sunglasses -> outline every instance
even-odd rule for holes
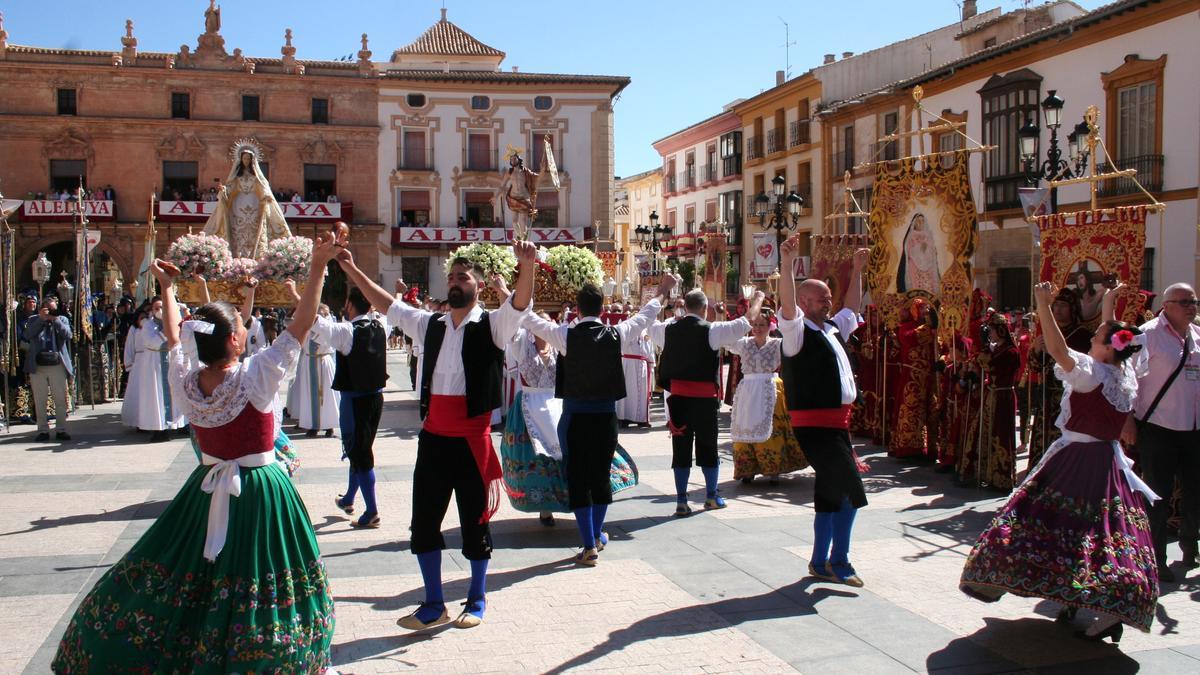
[[[1173,303],[1178,304],[1184,307],[1194,307],[1200,304],[1200,300],[1193,298],[1192,299],[1174,300],[1169,300],[1164,303]]]

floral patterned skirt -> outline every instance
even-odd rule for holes
[[[1159,595],[1156,561],[1142,495],[1133,491],[1116,463],[1111,443],[1072,443],[1062,449],[1016,490],[973,548],[962,573],[960,587],[970,596],[993,602],[1008,591],[1018,596],[1045,598],[1067,606],[1086,608],[1115,617],[1143,631],[1149,631]]]
[[[752,478],[758,475],[771,475],[788,473],[806,468],[809,464],[795,437],[786,404],[782,379],[775,378],[776,395],[772,421],[772,430],[770,438],[761,443],[748,443],[734,442],[733,447],[735,479]]]
[[[329,664],[334,625],[333,601],[309,516],[290,480],[277,464],[241,470],[241,495],[230,499],[228,539],[216,562],[209,563],[203,556],[211,495],[200,490],[209,466],[198,466],[167,509],[125,556],[90,590],[68,625],[52,664],[54,672],[173,672],[206,673],[253,672],[321,673]]]
[[[506,419],[500,450],[505,488],[513,507],[520,512],[539,512],[543,511],[570,512],[565,463],[554,457],[536,452],[530,438],[521,403],[524,392],[517,392]],[[613,494],[637,486],[639,478],[637,466],[625,449],[618,445],[610,469],[610,482]]]

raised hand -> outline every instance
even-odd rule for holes
[[[150,270],[154,277],[161,285],[165,286],[173,283],[176,277],[178,277],[181,273],[180,269],[172,263],[159,259],[155,259],[150,266]]]
[[[490,278],[490,286],[498,293],[503,296],[509,295],[509,290],[503,276],[498,273],[493,273]]]
[[[866,248],[858,248],[853,255],[852,266],[855,271],[860,271],[865,268],[868,262],[870,253],[870,249]]]
[[[1044,306],[1049,307],[1052,303],[1055,292],[1055,288],[1053,282],[1040,282],[1034,286],[1034,297],[1039,306]]]
[[[537,251],[536,247],[533,243],[526,240],[513,241],[513,251],[519,263],[537,264]]]
[[[344,250],[339,243],[338,236],[331,232],[325,232],[317,235],[313,245],[312,258],[313,265],[322,267],[335,257],[340,251]]]
[[[408,288],[407,284],[402,280],[404,279],[398,277],[395,281],[394,285],[394,289],[395,293],[399,294],[403,294],[407,292]]]
[[[354,259],[349,249],[343,248],[344,249],[339,249],[334,258],[343,268],[354,265]]]
[[[679,279],[672,274],[668,273],[662,275],[658,290],[658,295],[662,296],[664,299],[670,296],[670,291],[678,284]]]
[[[796,258],[799,250],[799,234],[795,234],[784,240],[780,248],[781,267],[783,267],[782,262],[786,261],[790,262]]]

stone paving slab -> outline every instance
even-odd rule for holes
[[[47,594],[34,596],[0,597],[0,633],[3,637],[3,646],[0,650],[0,672],[7,673],[21,672],[42,643],[46,641],[59,618],[76,599],[75,593],[61,594]]]
[[[102,554],[108,551],[131,520],[137,518],[150,493],[144,489],[86,493],[86,497],[78,493],[42,492],[35,501],[23,494],[0,494],[0,545],[4,557],[95,553]]]

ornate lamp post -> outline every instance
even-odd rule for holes
[[[610,274],[604,281],[602,287],[606,302],[612,301],[611,300],[618,284]]]
[[[649,227],[640,225],[635,228],[636,240],[644,251],[650,251],[652,258],[652,273],[656,275],[659,271],[659,264],[658,257],[661,250],[660,239],[670,232],[670,228],[658,225],[659,216],[655,210],[648,216],[651,223]]]
[[[32,277],[34,281],[38,283],[40,296],[45,297],[45,285],[51,278],[52,263],[48,260],[44,251],[40,251],[32,264]]]
[[[1089,133],[1089,127],[1086,122],[1081,122],[1074,127],[1068,138],[1068,151],[1065,160],[1059,146],[1057,134],[1062,122],[1062,111],[1066,102],[1056,95],[1056,90],[1048,90],[1048,95],[1041,104],[1045,126],[1050,129],[1050,141],[1045,160],[1037,165],[1040,131],[1032,117],[1027,118],[1026,123],[1018,131],[1020,155],[1023,161],[1026,181],[1029,186],[1036,187],[1041,180],[1052,181],[1082,176],[1090,152],[1083,142]],[[1051,212],[1057,212],[1057,188],[1051,188],[1050,200]]]
[[[772,181],[772,189],[775,201],[772,209],[771,200],[764,192],[755,197],[755,214],[758,218],[760,226],[765,230],[774,230],[776,234],[776,249],[777,261],[781,259],[780,251],[785,232],[797,228],[801,208],[804,200],[794,191],[785,196],[786,186],[786,179],[782,176],[776,176]]]

